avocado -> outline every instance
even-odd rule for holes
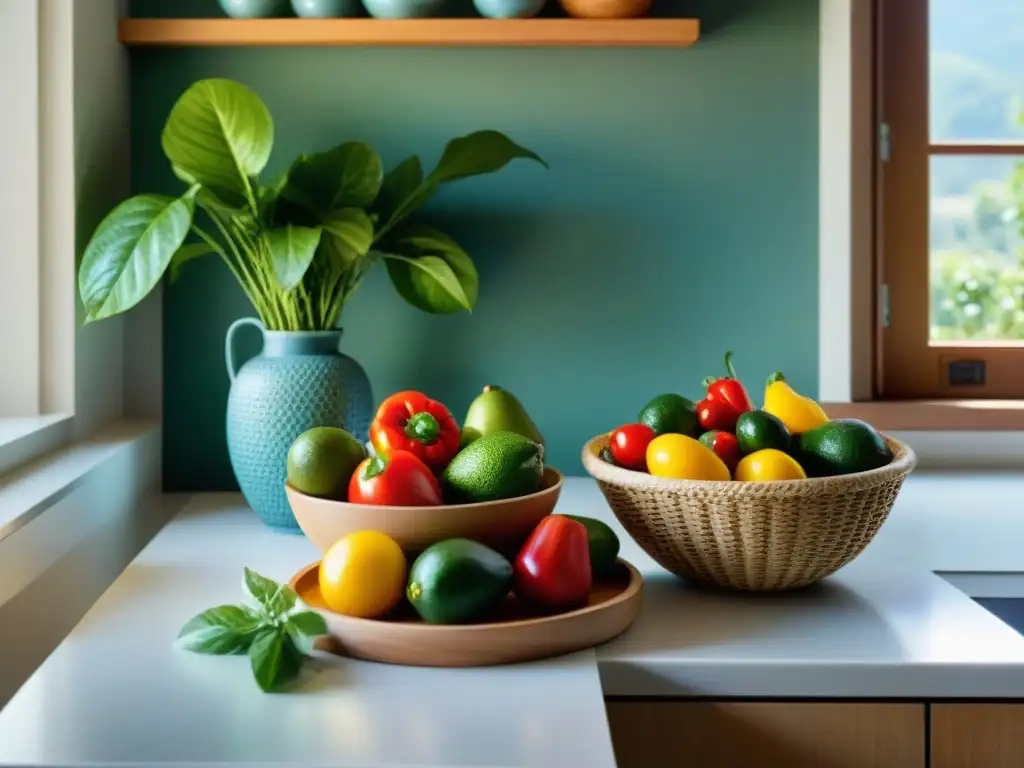
[[[611,527],[602,521],[594,518],[570,515],[565,516],[582,524],[587,529],[592,577],[595,581],[613,575],[617,566],[617,560],[620,547],[620,542],[618,537]]]
[[[694,437],[698,437],[701,431],[694,402],[678,394],[669,393],[656,396],[649,401],[640,412],[637,422],[647,425],[658,435],[673,433]]]
[[[464,447],[474,441],[498,431],[509,431],[517,433],[544,447],[544,438],[519,400],[510,392],[494,385],[489,385],[474,399],[469,408],[462,429],[461,445]]]
[[[412,564],[406,595],[409,601],[424,621],[430,624],[458,624],[477,620],[498,606],[510,590],[513,577],[513,567],[505,557],[489,547],[469,539],[457,538],[435,543],[420,554]]]
[[[450,503],[470,503],[492,501],[531,494],[539,489],[543,472],[543,449],[541,445],[515,432],[498,431],[474,441],[460,451],[451,461],[442,476],[445,498]]]
[[[737,439],[741,452],[745,455],[766,449],[773,449],[788,452],[791,446],[792,440],[791,436],[783,422],[773,415],[763,411],[749,411],[740,415],[735,428]]]
[[[848,474],[876,469],[889,463],[893,458],[891,450],[877,430],[864,421],[856,419],[835,419],[804,432],[799,436],[797,458],[809,476],[819,477]]]

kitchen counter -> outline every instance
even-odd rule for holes
[[[1024,519],[1015,513],[1024,497],[1024,476],[916,475],[911,477],[889,521],[865,554],[826,583],[797,593],[747,596],[696,590],[665,574],[624,535],[622,555],[645,573],[644,608],[630,632],[596,650],[534,664],[482,669],[446,670],[386,666],[318,654],[293,692],[265,695],[257,690],[245,658],[199,656],[174,649],[173,640],[183,622],[206,607],[240,600],[243,565],[283,581],[318,554],[307,539],[267,531],[236,495],[199,495],[148,545],[0,714],[0,765],[179,765],[496,766],[615,766],[603,697],[934,698],[1024,698],[1024,639],[933,571],[1024,571],[1024,549],[1007,542],[1023,540]],[[587,478],[569,478],[557,511],[613,519],[594,483]]]

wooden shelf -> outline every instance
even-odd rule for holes
[[[553,18],[496,20],[469,18],[384,20],[359,18],[355,19],[122,19],[119,28],[119,40],[129,46],[187,47],[192,46],[436,46],[686,47],[699,39],[699,21],[695,19],[650,19],[594,20]]]

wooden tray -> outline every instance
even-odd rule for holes
[[[510,594],[487,623],[456,625],[429,625],[421,621],[405,600],[392,615],[374,620],[350,617],[332,612],[324,602],[318,586],[318,562],[304,567],[289,582],[305,603],[325,616],[330,635],[317,640],[317,648],[349,657],[381,662],[416,666],[457,667],[497,665],[546,658],[596,646],[626,631],[640,611],[643,579],[632,565],[620,559],[618,571],[612,579],[595,584],[587,605],[569,612],[539,616],[530,612]]]

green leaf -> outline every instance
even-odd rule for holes
[[[373,202],[381,187],[383,171],[380,157],[370,145],[358,142],[347,142],[326,152],[301,156],[289,170],[287,180],[280,192],[280,197],[313,213],[321,221],[337,208],[350,207],[366,208]]]
[[[393,210],[384,229],[391,228],[429,200],[436,192],[441,184],[463,178],[496,172],[513,160],[519,158],[532,159],[547,168],[547,164],[535,153],[517,144],[500,132],[492,130],[483,130],[454,139],[448,143],[436,167],[421,184],[407,194]],[[399,186],[399,181],[396,177],[395,186]]]
[[[301,668],[302,656],[283,627],[275,627],[259,634],[249,648],[249,656],[254,677],[261,690],[265,692],[274,691],[297,676]]]
[[[294,590],[284,584],[280,584],[245,567],[243,585],[246,592],[259,607],[272,617],[279,617],[291,610],[297,603],[298,597]]]
[[[329,633],[326,624],[322,615],[314,611],[303,611],[289,615],[285,628],[297,651],[304,655],[312,652],[315,638]]]
[[[253,201],[251,179],[259,175],[269,160],[274,138],[273,122],[267,107],[255,92],[238,82],[217,78],[198,81],[186,90],[173,107],[163,130],[162,147],[178,177],[201,184],[230,206],[234,202],[220,192],[222,191]]]
[[[447,145],[437,166],[427,180],[441,183],[472,176],[496,172],[516,158],[532,159],[547,168],[547,164],[536,153],[517,144],[500,132],[492,130],[484,130],[454,139]]]
[[[384,178],[376,205],[384,221],[388,221],[392,215],[405,200],[410,197],[423,182],[423,177],[421,164],[418,156],[411,156],[392,169]]]
[[[191,261],[216,251],[204,242],[183,245],[173,254],[170,265],[170,279],[172,283],[176,282],[180,276],[180,272],[184,265]]]
[[[438,230],[423,225],[405,225],[388,239],[384,251],[388,273],[397,291],[410,304],[431,314],[447,314],[463,310],[471,310],[477,300],[479,285],[478,273],[471,259],[456,241]]]
[[[133,197],[117,206],[99,225],[85,251],[79,271],[79,292],[86,310],[88,322],[103,319],[126,311],[144,299],[161,279],[175,253],[184,241],[190,229],[194,210],[193,195],[188,193],[179,199],[151,194]]]
[[[322,239],[326,246],[327,253],[333,265],[343,271],[347,269],[360,258],[368,253],[373,241],[373,225],[365,211],[358,208],[344,208],[332,212],[323,225],[325,235]]]
[[[282,290],[289,291],[301,282],[312,261],[321,238],[322,232],[320,228],[310,228],[287,225],[282,228],[268,231],[265,235],[272,259],[275,276]]]
[[[198,653],[219,655],[245,652],[251,644],[255,633],[261,624],[261,616],[251,609],[241,606],[224,605],[216,608],[210,609],[196,616],[184,625],[179,634],[178,645],[186,650]]]
[[[303,634],[309,637],[315,637],[325,635],[328,633],[326,622],[322,614],[312,610],[308,610],[292,614],[288,618],[288,624],[294,627]]]

